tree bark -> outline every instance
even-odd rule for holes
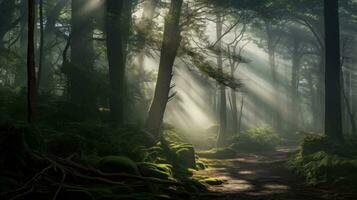
[[[338,0],[324,0],[325,16],[325,46],[326,44],[325,53],[325,119],[325,131],[326,135],[334,139],[342,141],[343,139],[342,124],[341,87],[341,80],[340,47],[340,26],[339,28]]]
[[[27,58],[27,102],[27,119],[29,123],[33,123],[35,121],[36,91],[36,80],[35,75],[36,77],[35,66],[35,56],[34,52],[35,44],[34,40],[35,18],[35,0],[28,0],[28,37]]]
[[[162,43],[160,60],[158,76],[153,100],[150,108],[146,122],[146,129],[157,137],[160,135],[160,129],[163,119],[165,111],[169,98],[170,86],[172,77],[173,67],[177,52],[181,42],[181,29],[179,24],[181,15],[183,0],[171,0],[170,8],[168,15],[165,20],[163,41]]]
[[[109,96],[110,117],[112,121],[118,123],[120,126],[124,121],[125,91],[125,50],[123,42],[123,35],[121,27],[121,20],[123,9],[123,0],[106,0],[106,35],[107,55],[109,66],[110,98]]]
[[[94,59],[93,36],[93,20],[92,16],[90,12],[84,12],[83,9],[85,9],[88,2],[87,0],[72,0],[72,16],[71,23],[72,27],[71,36],[71,61],[70,68],[68,72],[69,78],[69,92],[71,100],[74,104],[85,106],[89,106],[95,104],[95,97],[91,83],[91,79],[90,74],[94,67]]]
[[[39,11],[40,35],[39,52],[39,56],[38,63],[39,63],[37,79],[37,91],[39,91],[39,88],[41,80],[41,76],[43,68],[43,62],[44,44],[44,24],[43,7],[43,0],[39,0]]]
[[[219,117],[220,125],[216,146],[218,147],[222,147],[225,145],[226,135],[227,118],[226,99],[226,89],[224,85],[219,85],[220,96]],[[218,42],[216,44],[217,49],[219,49],[217,60],[218,71],[221,73],[223,72],[223,66],[222,51],[221,53],[222,47],[222,43],[221,39],[223,26],[222,18],[223,17],[219,15],[217,16],[216,29],[216,34]]]

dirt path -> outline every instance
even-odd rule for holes
[[[287,170],[284,166],[286,159],[293,150],[286,148],[282,148],[272,152],[253,154],[241,154],[233,159],[207,159],[210,168],[206,170],[200,171],[195,174],[196,175],[215,177],[224,181],[223,185],[215,186],[210,186],[209,190],[213,192],[223,194],[223,199],[232,200],[317,200],[329,200],[352,199],[356,200],[357,198],[350,198],[345,195],[340,196],[327,189],[322,189],[306,186],[302,180]]]

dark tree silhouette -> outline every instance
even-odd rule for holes
[[[27,118],[29,123],[33,123],[35,119],[35,113],[36,91],[36,80],[35,63],[34,44],[35,46],[34,38],[35,16],[35,1],[33,0],[29,0],[28,3],[28,37],[27,58],[27,87],[28,91],[27,96],[28,105],[27,108]]]
[[[121,25],[121,19],[123,7],[123,1],[113,0],[107,0],[106,5],[106,32],[107,54],[109,66],[110,97],[110,108],[111,120],[115,122],[122,123],[124,116],[124,105],[125,74],[125,56],[123,40],[123,35]]]
[[[338,0],[325,0],[324,4],[325,12],[325,52],[325,96],[325,132],[328,136],[339,140],[343,140],[342,126],[341,85],[341,80],[340,47],[340,40],[339,42],[340,34],[339,22],[338,5]]]
[[[179,25],[183,0],[173,0],[171,2],[170,9],[168,15],[165,20],[164,36],[162,44],[158,76],[155,91],[154,98],[149,111],[148,117],[146,123],[146,128],[152,133],[158,136],[163,119],[167,103],[169,99],[170,87],[172,76],[173,66],[176,56],[181,40],[181,31]]]

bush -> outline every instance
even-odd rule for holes
[[[266,127],[255,127],[257,128],[252,128],[247,130],[247,131],[242,133],[239,136],[232,138],[230,148],[239,152],[247,152],[262,151],[271,150],[275,148],[281,141],[277,133],[273,132],[272,128]]]
[[[357,183],[357,158],[354,152],[354,146],[352,142],[348,142],[344,144],[339,143],[321,134],[306,134],[302,142],[301,142],[299,151],[288,161],[288,167],[300,175],[306,178],[307,183],[315,185],[321,183],[332,183],[355,184]]]

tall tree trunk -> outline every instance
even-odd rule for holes
[[[84,106],[89,106],[95,104],[95,96],[92,91],[93,91],[92,85],[90,84],[92,80],[90,76],[92,71],[94,67],[94,59],[93,36],[93,21],[91,13],[83,11],[88,5],[88,0],[72,0],[72,16],[71,23],[72,27],[71,36],[71,61],[70,68],[68,72],[69,78],[69,92],[71,100],[73,103]]]
[[[339,28],[338,0],[324,0],[325,16],[325,43],[326,47],[325,51],[325,60],[326,58],[325,67],[325,131],[326,135],[332,138],[342,141],[343,139],[342,124],[341,87],[340,43],[340,26]]]
[[[235,134],[237,134],[238,130],[238,115],[237,104],[236,91],[233,89],[231,89],[231,93],[232,107],[232,127]],[[231,65],[231,75],[234,79],[234,65]]]
[[[317,131],[316,126],[317,126],[318,116],[316,101],[317,102],[316,92],[314,86],[314,82],[313,78],[312,73],[307,73],[307,78],[310,95],[311,107],[312,120],[312,124],[311,122],[314,131]]]
[[[109,103],[111,120],[120,124],[124,123],[125,89],[125,50],[123,42],[123,34],[121,26],[121,20],[123,9],[124,0],[106,0],[106,35],[107,55],[109,66],[110,97]]]
[[[44,41],[44,23],[43,6],[43,0],[39,0],[39,14],[40,32],[40,37],[39,52],[39,56],[38,63],[39,63],[37,79],[37,90],[38,92],[39,88],[41,80],[41,74],[43,69],[43,65]]]
[[[275,90],[274,99],[275,97],[275,104],[274,104],[272,112],[273,116],[271,120],[274,128],[277,132],[281,132],[281,124],[282,126],[281,118],[280,101],[279,94],[280,96],[279,89],[279,81],[278,77],[276,60],[275,56],[276,46],[277,45],[275,41],[274,40],[274,36],[272,30],[272,26],[270,22],[266,20],[265,21],[265,25],[267,37],[267,45],[269,62],[272,80],[272,86]]]
[[[299,53],[299,42],[295,37],[294,39],[294,43],[292,59],[292,65],[291,84],[291,104],[292,102],[291,109],[291,131],[297,131],[299,127],[299,113],[298,102],[299,94],[298,96],[299,76],[299,72],[301,56]]]
[[[241,104],[239,113],[238,128],[238,134],[240,134],[242,127],[242,119],[243,115],[244,103],[244,97],[242,96]]]
[[[224,146],[226,138],[227,115],[226,102],[226,88],[224,85],[220,85],[219,87],[220,95],[219,93],[220,98],[219,115],[220,127],[218,135],[216,147],[220,147]],[[219,40],[216,45],[216,46],[219,51],[217,59],[218,70],[221,74],[223,72],[223,68],[222,49],[222,44],[221,40],[222,34],[223,25],[222,16],[218,15],[217,17],[216,28],[216,34],[217,40]]]
[[[36,80],[35,75],[36,77],[35,62],[35,56],[34,52],[35,44],[34,39],[35,17],[35,0],[28,0],[28,34],[27,61],[27,105],[27,118],[29,123],[33,123],[35,121],[36,91]]]
[[[181,15],[183,0],[171,0],[171,3],[168,15],[165,20],[163,41],[162,43],[160,60],[158,76],[155,91],[154,97],[150,108],[146,122],[146,129],[156,136],[159,136],[160,130],[164,115],[165,111],[169,98],[170,86],[172,77],[173,67],[177,52],[181,42],[181,29],[179,24]]]

